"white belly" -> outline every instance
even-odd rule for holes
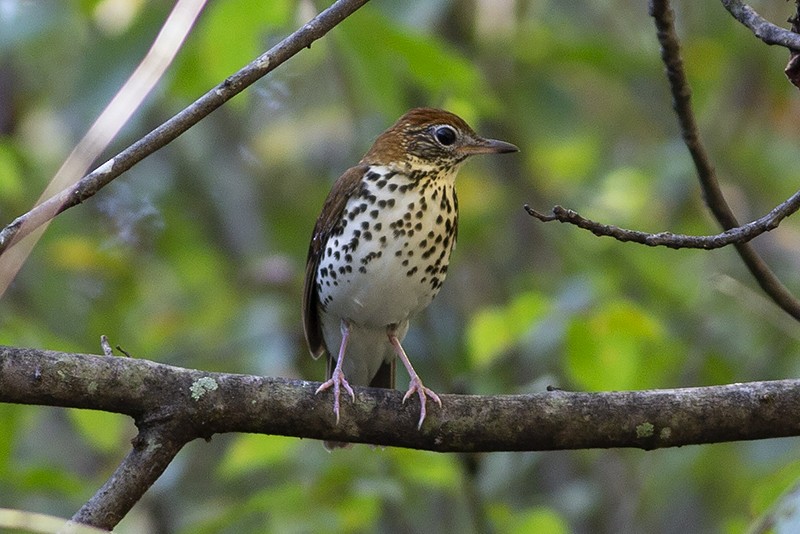
[[[353,323],[377,329],[404,322],[430,304],[444,281],[451,251],[454,245],[457,203],[452,177],[434,181],[424,178],[414,181],[398,175],[387,181],[377,172],[362,192],[347,201],[344,223],[330,237],[320,260],[316,281],[323,314],[349,320]]]

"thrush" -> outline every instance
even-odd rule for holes
[[[411,377],[404,400],[416,394],[420,403],[419,429],[425,419],[427,397],[441,406],[440,397],[422,383],[401,344],[408,330],[410,318],[428,306],[439,291],[447,273],[450,255],[456,241],[458,224],[458,205],[454,181],[461,164],[469,157],[476,154],[516,152],[519,148],[507,142],[479,137],[459,116],[439,109],[417,108],[409,111],[378,137],[371,148],[357,165],[347,170],[333,185],[315,225],[308,252],[303,299],[304,333],[311,353],[316,359],[326,353],[328,362],[327,379],[316,391],[333,390],[333,411],[339,423],[341,389],[355,399],[351,384],[394,389],[396,360],[400,360]]]

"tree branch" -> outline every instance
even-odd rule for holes
[[[189,106],[81,179],[73,186],[62,191],[16,219],[0,231],[0,256],[4,253],[9,247],[58,214],[88,199],[117,177],[143,159],[168,144],[237,94],[324,35],[369,0],[339,0],[271,49],[209,91]]]
[[[70,520],[108,530],[113,529],[160,476],[185,444],[198,436],[183,427],[180,418],[171,420],[167,424],[147,425],[141,427],[138,435],[133,441],[131,450],[109,479],[97,492]]]
[[[151,486],[186,442],[199,438],[209,439],[213,434],[231,432],[260,433],[326,440],[357,442],[447,452],[523,451],[623,447],[650,449],[696,444],[800,435],[800,379],[681,389],[592,393],[553,391],[535,394],[486,396],[442,395],[443,408],[433,410],[422,429],[416,430],[418,407],[415,402],[403,403],[401,391],[355,387],[356,401],[344,403],[342,421],[336,426],[329,394],[314,395],[318,382],[210,372],[180,368],[132,358],[78,354],[0,346],[0,402],[100,410],[132,416],[140,431],[129,454],[98,493],[75,514],[72,520],[108,529],[113,528]]]
[[[140,359],[79,354],[0,346],[0,402],[101,410],[133,416],[146,442],[153,427],[168,426],[178,442],[229,432],[247,432],[406,447],[443,452],[523,451],[623,447],[646,449],[738,440],[748,440],[800,435],[800,379],[680,389],[594,393],[554,391],[525,395],[443,395],[443,409],[435,409],[417,432],[418,406],[413,402],[403,403],[401,391],[356,387],[356,403],[344,402],[340,425],[336,425],[329,394],[314,395],[318,382],[201,371],[171,366]],[[654,432],[645,432],[649,423]]]
[[[683,66],[678,39],[674,26],[674,14],[667,0],[651,0],[650,13],[654,18],[661,47],[661,53],[673,97],[673,106],[678,118],[684,141],[692,156],[706,203],[714,216],[725,231],[740,226],[726,201],[719,185],[714,168],[701,141],[691,104],[691,91]],[[800,303],[774,274],[749,243],[736,243],[735,247],[741,258],[764,292],[780,307],[791,316],[800,322]],[[787,32],[795,42],[800,46],[800,36]],[[732,6],[743,5],[735,1],[727,1]]]
[[[800,89],[800,50],[796,49],[790,49],[790,58],[784,70],[785,74],[791,83]],[[791,23],[790,31],[795,34],[800,33],[800,0],[795,0],[795,14],[787,20]]]
[[[32,349],[0,347],[0,402],[32,404],[103,410],[133,416],[140,430],[130,453],[99,492],[73,516],[73,520],[111,530],[153,483],[186,442],[224,432],[247,432],[407,447],[442,452],[522,451],[622,447],[649,449],[696,444],[800,435],[800,379],[681,389],[592,393],[553,391],[527,395],[470,396],[442,394],[443,408],[433,410],[422,429],[416,430],[418,408],[414,402],[403,404],[400,391],[356,387],[356,403],[344,403],[341,423],[336,426],[329,394],[315,395],[316,382],[197,371],[128,358],[64,353]]]
[[[753,34],[767,44],[772,45],[779,45],[792,50],[800,51],[800,35],[791,31],[781,28],[771,23],[762,17],[748,5],[738,0],[721,0],[723,5],[735,19],[751,30]]]
[[[575,211],[558,206],[553,207],[551,215],[544,214],[535,210],[526,204],[524,208],[530,215],[544,222],[556,221],[572,224],[587,230],[600,237],[607,236],[625,242],[634,242],[650,246],[663,246],[674,249],[689,248],[712,250],[734,244],[747,242],[766,232],[777,228],[782,220],[800,209],[800,190],[791,197],[776,207],[763,217],[739,227],[729,229],[717,235],[703,236],[694,236],[664,232],[655,234],[599,223],[583,217]]]
[[[131,453],[103,490],[110,492],[123,491],[126,484],[112,479],[138,476],[127,472],[155,459],[157,464],[127,487],[153,480],[186,441],[228,432],[246,432],[405,447],[443,452],[523,451],[623,447],[650,449],[684,445],[800,435],[800,379],[677,389],[594,393],[554,391],[525,395],[442,395],[443,408],[433,410],[420,432],[416,430],[418,407],[414,402],[403,403],[401,391],[356,387],[356,402],[344,402],[341,423],[336,426],[329,394],[315,395],[316,382],[191,370],[138,359],[68,353],[0,346],[0,402],[94,409],[133,416],[141,432]],[[171,433],[167,451],[160,457],[152,455],[147,445],[157,442],[163,445],[166,433]]]

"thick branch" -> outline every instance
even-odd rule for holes
[[[721,0],[723,5],[730,13],[737,20],[752,31],[754,35],[760,39],[765,43],[771,45],[780,45],[792,50],[796,50],[800,51],[800,35],[791,31],[781,28],[771,23],[762,17],[748,5],[738,0]]]
[[[677,36],[674,25],[674,14],[667,0],[651,0],[650,13],[654,18],[661,47],[661,53],[673,97],[673,106],[678,117],[684,141],[692,156],[706,203],[712,213],[725,231],[737,227],[739,223],[725,200],[718,182],[714,168],[700,139],[699,132],[691,105],[691,90],[684,70]],[[736,243],[735,247],[741,258],[764,292],[779,306],[796,320],[800,321],[800,303],[781,282],[748,243]],[[800,36],[787,32],[792,38],[800,44]],[[733,6],[742,5],[735,1],[728,1]]]
[[[553,207],[551,214],[543,214],[524,204],[525,210],[532,216],[544,222],[556,221],[572,224],[590,231],[599,237],[607,236],[624,242],[629,241],[651,246],[663,246],[674,249],[687,248],[705,249],[707,250],[721,248],[732,244],[745,243],[766,232],[776,228],[782,220],[800,209],[800,191],[776,207],[763,217],[739,227],[729,229],[719,234],[707,236],[695,236],[662,232],[656,234],[622,228],[593,221],[582,216],[575,211],[558,206]]]
[[[507,451],[624,447],[648,449],[694,444],[800,435],[800,379],[681,389],[592,393],[555,391],[526,395],[442,395],[443,409],[434,408],[420,431],[416,430],[418,407],[413,401],[403,404],[401,391],[356,387],[356,403],[344,402],[340,424],[336,426],[329,394],[314,395],[318,382],[197,371],[137,359],[65,353],[41,350],[0,347],[0,402],[95,409],[131,415],[142,429],[159,424],[177,425],[178,442],[225,432],[249,432],[407,447],[444,452]]]
[[[73,186],[57,194],[16,219],[0,232],[0,256],[11,246],[56,215],[88,199],[121,174],[149,155],[168,144],[234,96],[324,35],[344,19],[365,4],[368,0],[339,0],[278,44],[198,99],[192,104],[80,180]]]
[[[370,443],[443,452],[522,451],[622,447],[649,449],[706,443],[760,439],[800,435],[800,379],[681,389],[592,393],[553,391],[535,394],[486,396],[442,395],[443,408],[433,408],[421,430],[417,430],[418,407],[415,402],[403,403],[401,391],[355,387],[356,402],[344,402],[341,423],[336,426],[329,394],[314,395],[319,383],[293,380],[190,370],[131,358],[77,354],[0,346],[0,402],[101,410],[133,416],[140,431],[128,456],[98,493],[72,517],[76,521],[109,529],[115,526],[159,476],[185,443],[196,438],[210,438],[214,433],[237,432],[261,433],[327,440]]]

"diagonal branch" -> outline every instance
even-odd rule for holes
[[[691,104],[691,90],[683,67],[678,40],[674,25],[674,14],[667,0],[651,0],[650,13],[655,19],[658,39],[661,45],[661,53],[673,97],[673,106],[678,118],[684,141],[692,156],[706,203],[714,216],[724,229],[728,230],[739,226],[738,221],[725,200],[718,182],[715,170],[701,141]],[[800,322],[800,303],[780,281],[755,251],[749,243],[736,243],[735,247],[741,258],[764,292],[780,307],[791,316]],[[728,0],[728,4],[735,5],[740,4],[733,0]],[[796,40],[800,40],[799,36],[792,34]]]
[[[132,448],[126,457],[108,480],[96,493],[71,519],[76,522],[110,530],[116,526],[160,476],[185,444],[196,436],[186,432],[177,420],[170,423],[143,427],[132,443]]]
[[[189,106],[81,179],[77,184],[60,192],[16,219],[0,232],[0,255],[7,251],[9,247],[58,214],[88,199],[117,177],[143,159],[168,144],[223,104],[303,49],[310,46],[343,20],[370,0],[339,0],[271,49],[209,91]]]
[[[551,214],[543,214],[524,204],[525,210],[532,216],[544,222],[558,221],[571,224],[590,231],[600,237],[608,236],[623,242],[634,242],[650,246],[663,246],[674,249],[687,248],[704,249],[708,250],[721,248],[733,244],[745,243],[766,232],[777,228],[781,221],[800,209],[800,190],[761,218],[741,226],[729,229],[717,235],[705,236],[695,236],[662,232],[656,234],[622,228],[593,221],[582,216],[575,211],[558,206],[553,207]]]

